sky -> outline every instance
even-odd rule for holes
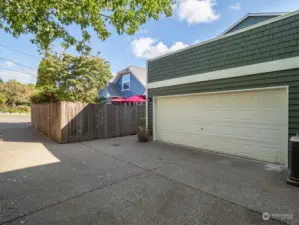
[[[119,71],[131,65],[142,67],[146,67],[146,60],[173,51],[214,38],[221,34],[225,30],[243,17],[248,13],[271,12],[289,12],[299,10],[299,0],[198,0],[177,0],[176,4],[173,9],[173,17],[168,17],[162,16],[158,21],[152,20],[141,26],[139,30],[133,36],[123,35],[118,35],[111,26],[112,35],[108,39],[104,41],[97,39],[97,36],[92,30],[91,35],[91,45],[93,55],[100,51],[100,56],[109,61],[111,66],[111,71],[114,75]],[[16,79],[23,83],[35,83],[37,70],[41,57],[37,51],[37,47],[30,42],[30,35],[23,35],[17,39],[0,30],[0,77],[5,81],[12,79]],[[70,29],[75,36],[80,38],[80,29],[73,25]],[[54,51],[61,51],[59,43],[54,42]],[[74,49],[70,49],[67,53],[77,54]]]

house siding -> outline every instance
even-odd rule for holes
[[[105,88],[105,89],[100,91],[99,94],[100,97],[105,97],[106,98],[110,97],[110,95],[107,90],[107,88]]]
[[[174,53],[148,62],[148,83],[152,82],[187,76],[197,74],[214,71],[254,64],[292,57],[299,56],[299,15],[293,15],[293,16],[255,28],[211,42]]]
[[[123,76],[120,77],[120,79],[118,79],[118,81],[117,81],[116,85],[120,91],[122,92],[122,78]],[[124,74],[124,75],[127,75],[127,74]],[[129,73],[128,73],[129,74]]]
[[[145,87],[134,77],[136,76],[131,75],[131,83],[132,87],[134,87],[131,93],[130,93],[131,95],[129,96],[142,95],[145,93]]]
[[[260,74],[249,75],[240,77],[223,79],[208,81],[193,83],[172,86],[152,89],[148,89],[148,97],[160,96],[175,95],[197,93],[201,93],[221,91],[236,90],[248,89],[257,88],[263,88],[277,86],[289,86],[289,132],[289,136],[295,135],[299,130],[299,69],[292,69],[294,70],[289,70]],[[148,127],[150,131],[152,131],[153,115],[153,109],[152,102],[148,102]]]
[[[251,16],[249,17],[238,24],[236,26],[232,28],[228,31],[225,33],[230,33],[244,28],[248,27],[252,25],[257,24],[270,19],[277,17],[278,16]]]
[[[135,77],[135,76],[129,73],[130,75],[130,90],[124,91],[122,91],[122,77],[118,80],[117,85],[118,86],[120,91],[122,92],[124,97],[128,98],[137,95],[143,95],[145,92],[145,88]]]

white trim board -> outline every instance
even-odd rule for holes
[[[148,89],[146,84],[145,88],[146,101],[145,106],[146,110],[145,115],[146,113],[146,128],[148,128]],[[147,85],[148,83],[148,72],[146,75],[146,83]],[[148,64],[146,61],[146,71],[148,71]]]
[[[212,42],[229,37],[246,31],[259,27],[275,22],[292,16],[299,14],[299,10],[279,16],[265,21],[239,30],[220,36],[217,37],[200,43],[175,51],[169,53],[156,57],[146,60],[148,61],[152,61],[165,57],[169,55],[175,54],[179,52],[206,44]]]
[[[152,102],[153,102],[152,105],[153,109],[152,107],[152,120],[153,136],[153,141],[156,141],[156,115],[157,117],[156,112],[156,101],[157,97],[153,97]]]
[[[299,68],[299,57],[294,57],[290,58],[261,63],[245,66],[228,69],[215,71],[204,73],[187,76],[181,77],[160,81],[148,83],[147,88],[148,89],[166,87],[176,85],[192,83],[220,79],[237,77],[257,74],[285,70]]]
[[[257,88],[237,89],[221,91],[202,92],[201,92],[185,94],[180,94],[166,95],[156,96],[152,98],[162,98],[179,97],[186,96],[203,95],[221,94],[230,93],[240,92],[257,91],[269,90],[278,89],[287,89],[288,91],[289,86],[284,85],[282,86],[275,86],[267,87]]]

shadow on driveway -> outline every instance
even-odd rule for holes
[[[46,137],[31,129],[29,122],[23,122],[11,121],[8,123],[4,122],[0,122],[0,135],[2,132],[3,140],[0,144],[0,182],[1,186],[0,197],[0,224],[7,221],[14,221],[15,219],[51,206],[83,194],[114,183],[143,172],[142,169],[115,159],[104,154],[90,149],[82,144],[66,144],[62,145],[58,144]]]
[[[193,150],[159,143],[139,143],[134,136],[60,145],[31,129],[29,121],[15,118],[8,121],[0,117],[0,131],[3,135],[3,140],[0,144],[0,224],[115,224],[170,224],[249,224],[299,224],[298,214],[299,206],[299,189],[285,184],[286,169],[264,163],[235,158]],[[268,212],[273,214],[270,220],[262,220],[262,212]],[[293,215],[293,219],[280,217],[274,214]]]

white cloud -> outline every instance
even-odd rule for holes
[[[240,10],[241,8],[241,3],[237,2],[233,4],[229,7],[232,9],[236,10]]]
[[[15,65],[16,64],[10,61],[5,61],[5,65],[9,67],[11,67]]]
[[[1,78],[5,81],[11,80],[14,79],[21,82],[22,83],[36,83],[36,77],[37,71],[32,69],[26,69],[26,72],[28,73],[23,73],[16,71],[11,71],[3,69],[0,69],[0,78]],[[26,74],[29,73],[33,75]]]
[[[202,23],[206,23],[214,21],[219,19],[220,18],[220,14],[215,12],[214,6],[216,5],[216,0],[178,0],[178,5],[176,10],[179,17],[181,21],[187,21],[187,23],[191,24]]]
[[[175,51],[188,47],[188,45],[182,42],[175,42],[176,43],[169,48],[170,53],[171,51]]]
[[[197,40],[194,41],[193,44],[197,44],[201,42],[198,38]]]
[[[173,44],[173,45],[169,47],[162,42],[152,38],[148,37],[144,38],[145,37],[141,38],[138,38],[131,42],[131,46],[132,50],[133,53],[136,58],[141,58],[148,59],[162,55],[172,51],[174,51],[187,47],[188,45],[182,42],[177,42]]]

